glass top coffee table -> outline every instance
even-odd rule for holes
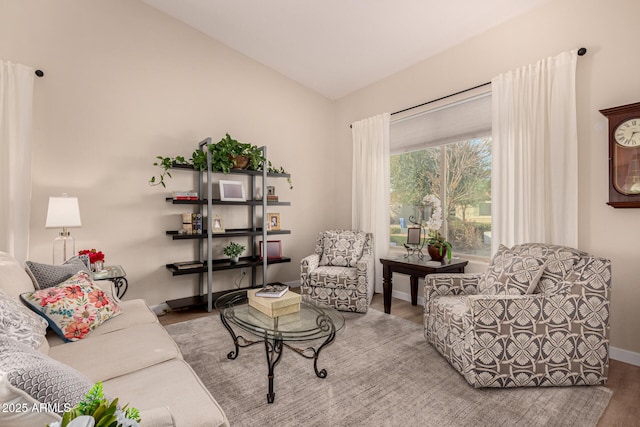
[[[269,390],[267,396],[268,403],[273,403],[275,397],[274,388],[274,370],[282,355],[283,347],[287,347],[307,359],[314,359],[314,370],[317,377],[324,378],[328,375],[326,369],[318,370],[317,363],[320,351],[334,341],[336,332],[344,327],[344,316],[331,307],[317,305],[309,301],[301,300],[299,312],[271,318],[249,306],[246,291],[236,291],[224,295],[216,300],[215,305],[220,314],[221,321],[232,337],[236,349],[227,354],[227,359],[237,359],[240,347],[247,347],[255,344],[264,343],[266,351],[268,367],[268,380]],[[322,341],[317,349],[312,346],[305,348],[298,348],[289,344],[294,342],[301,343],[315,340]],[[251,340],[245,338],[234,331],[232,325],[236,328],[260,338]]]

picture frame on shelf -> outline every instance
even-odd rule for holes
[[[407,241],[406,243],[410,245],[420,245],[421,241],[421,228],[417,227],[408,227],[407,230]]]
[[[267,213],[267,230],[270,231],[276,231],[281,230],[281,226],[280,213]]]
[[[266,253],[267,259],[278,259],[282,258],[282,245],[281,240],[267,240]],[[263,242],[261,239],[259,245],[260,249],[259,254],[261,261],[263,258]]]
[[[267,191],[267,195],[273,196],[274,194],[275,196],[275,186],[266,186]]]
[[[224,223],[222,218],[218,215],[214,215],[211,219],[211,233],[225,233]]]
[[[219,180],[220,197],[221,201],[237,201],[242,202],[246,201],[245,191],[242,182],[237,181],[223,180]]]

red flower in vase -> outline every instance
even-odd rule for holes
[[[77,255],[85,255],[89,256],[90,263],[92,264],[96,262],[97,261],[104,261],[105,257],[102,251],[97,251],[96,249],[92,249],[88,250],[84,249],[86,250],[80,250]]]

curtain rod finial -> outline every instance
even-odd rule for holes
[[[579,49],[577,53],[579,56],[583,56],[587,53],[587,49],[583,47],[579,48]]]
[[[37,69],[36,71],[35,69],[35,75],[38,77],[42,77],[44,76],[44,72],[41,70]]]

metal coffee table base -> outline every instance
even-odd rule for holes
[[[240,335],[236,335],[222,313],[220,317],[223,324],[230,334],[234,342],[235,350],[228,353],[226,358],[234,360],[238,357],[240,348],[247,347],[264,342],[268,369],[268,386],[267,403],[273,403],[275,398],[274,385],[274,371],[276,366],[280,361],[282,354],[283,347],[286,347],[307,359],[314,359],[314,370],[317,377],[322,378],[327,378],[327,373],[326,369],[318,370],[317,363],[321,350],[333,342],[336,334],[335,326],[328,316],[321,316],[318,321],[319,325],[323,328],[328,328],[329,334],[321,345],[317,349],[310,347],[303,349],[297,348],[285,343],[282,338],[282,334],[278,334],[270,339],[267,335],[261,340],[251,341]]]

